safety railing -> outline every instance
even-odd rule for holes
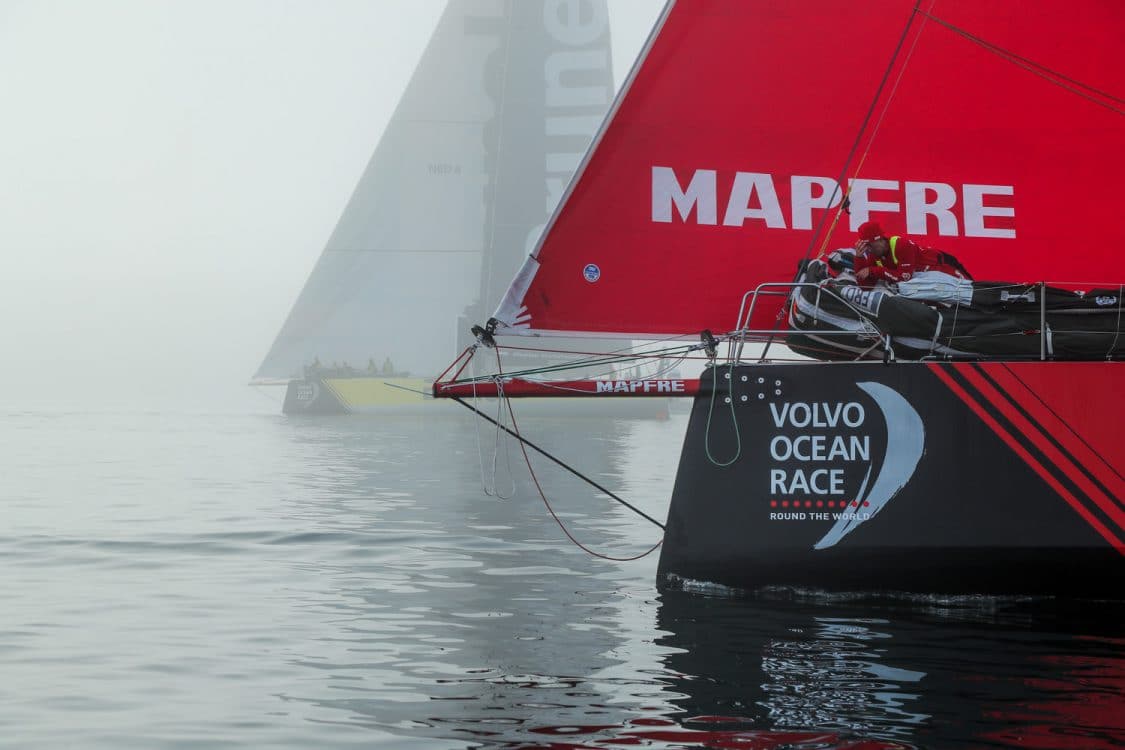
[[[767,329],[756,329],[749,326],[761,299],[783,297],[788,304],[794,292],[802,288],[810,288],[816,292],[815,304],[818,309],[823,297],[830,297],[853,312],[858,322],[865,326],[864,333],[875,338],[874,343],[864,352],[857,355],[855,359],[860,359],[881,346],[889,351],[890,338],[863,315],[861,309],[832,290],[818,283],[806,282],[766,282],[743,294],[736,323],[728,340],[730,359],[735,362],[741,362],[747,340],[761,340],[764,345],[763,350],[754,358],[760,361],[767,359],[769,350],[779,336],[786,336],[786,330],[777,326]],[[853,338],[857,335],[857,331],[819,331],[818,335]]]
[[[751,342],[761,343],[764,347],[751,359],[759,361],[768,359],[771,347],[791,333],[801,333],[821,339],[854,339],[859,337],[873,342],[865,349],[850,349],[856,360],[869,358],[874,351],[881,349],[885,358],[894,358],[894,336],[879,328],[869,310],[865,310],[821,282],[794,281],[761,283],[743,295],[735,325],[727,337],[729,360],[739,362],[746,358],[746,345]],[[1008,300],[1022,300],[1030,304],[1023,313],[1031,312],[1030,305],[1038,304],[1038,325],[1036,331],[1023,331],[1021,335],[1035,334],[1039,339],[1038,356],[1029,354],[972,353],[972,358],[1034,359],[1045,360],[1057,358],[1050,338],[1062,329],[1053,331],[1048,315],[1050,290],[1069,292],[1078,285],[1071,282],[1038,282],[1033,284],[1012,284],[1010,296],[1007,287],[998,285],[983,287],[1007,304]],[[776,322],[770,328],[752,327],[755,315],[762,307],[776,309],[776,305],[768,303],[784,297],[783,308],[790,315],[789,305],[796,305],[803,290],[812,290],[811,300],[806,293],[807,304],[799,308],[806,312],[811,307],[814,324],[823,303],[830,300],[834,307],[853,316],[857,327],[851,330],[793,329]],[[1089,356],[1066,358],[1075,359],[1122,359],[1125,355],[1118,347],[1125,345],[1125,285],[1094,285],[1093,289],[1106,292],[1105,305],[1088,311],[1117,314],[1116,324],[1107,329],[1082,330],[1080,326],[1064,332],[1113,336],[1102,355],[1092,351]],[[1082,321],[1087,310],[1070,317],[1070,322]],[[1065,311],[1055,308],[1055,314],[1065,316],[1075,310]],[[1075,301],[1090,299],[1083,292]],[[1095,298],[1101,306],[1103,297]],[[923,304],[923,300],[910,299]]]

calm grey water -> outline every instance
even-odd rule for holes
[[[24,748],[386,747],[390,748],[821,747],[1120,747],[1125,741],[1125,621],[1115,605],[981,600],[879,603],[776,596],[742,601],[686,593],[660,596],[654,588],[655,554],[625,564],[592,557],[568,541],[546,510],[516,447],[453,405],[428,419],[290,419],[277,415],[0,413],[0,746]],[[524,433],[663,521],[687,417],[665,421],[522,421]],[[532,462],[553,506],[579,542],[610,556],[637,555],[659,540],[659,530],[540,458]],[[481,491],[494,484],[506,498]]]

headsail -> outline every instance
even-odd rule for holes
[[[480,298],[491,308],[533,244],[602,119],[614,93],[606,0],[570,4],[540,0],[452,0],[445,10],[406,91],[319,260],[255,378],[295,377],[314,360],[364,367],[372,358],[379,367],[389,355],[397,369],[427,375],[439,371],[456,351],[459,317]]]
[[[496,312],[497,333],[538,334],[568,332],[649,337],[733,329],[741,296],[759,283],[791,281],[799,261],[825,247],[850,246],[858,225],[871,217],[955,254],[979,278],[1070,281],[1104,279],[1125,244],[1116,180],[1125,170],[1125,67],[1118,63],[1125,6],[1115,0],[1043,0],[1013,13],[1012,6],[968,0],[871,0],[861,3],[795,3],[790,0],[671,0],[652,40],[562,206]],[[843,187],[850,188],[850,213],[832,225]]]

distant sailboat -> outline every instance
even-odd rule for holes
[[[480,300],[491,308],[535,241],[602,121],[614,93],[607,1],[568,4],[539,0],[450,0],[393,116],[323,252],[252,382],[288,382],[285,413],[381,412],[414,411],[424,402],[429,382],[467,342],[467,319],[483,319]]]
[[[491,340],[546,341],[554,335],[691,340],[713,360],[699,379],[681,382],[676,394],[695,397],[668,518],[658,575],[661,586],[709,582],[728,586],[1122,596],[1125,580],[1125,444],[1121,440],[1125,319],[1120,253],[1125,237],[1115,180],[1125,169],[1125,69],[1122,65],[1125,5],[1107,0],[1044,0],[1028,5],[958,0],[882,0],[845,4],[764,0],[670,0],[609,118],[547,230],[484,327]],[[906,340],[880,326],[878,292],[851,285],[852,297],[828,307],[833,287],[811,278],[794,294],[796,273],[832,248],[852,246],[859,226],[870,219],[952,249],[979,279],[1057,280],[1058,292],[1044,284],[1011,284],[1012,299],[975,315],[967,331],[957,315],[976,304],[901,301],[934,325]],[[743,345],[755,341],[777,357],[788,319],[827,339],[831,329],[868,342],[848,358],[875,355],[886,363],[745,360]],[[492,384],[462,376],[435,384],[435,395],[457,398],[484,392]],[[515,375],[501,385],[506,396],[542,395],[550,389]],[[577,380],[565,386],[596,401],[607,393],[599,384]],[[863,326],[818,325],[843,310]],[[728,360],[717,359],[720,343],[730,344]]]

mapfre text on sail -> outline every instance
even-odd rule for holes
[[[686,179],[680,179],[672,167],[652,166],[652,222],[670,223],[677,219],[685,223],[740,227],[759,221],[769,228],[813,229],[813,209],[830,209],[839,205],[843,195],[836,180],[828,177],[796,175],[780,176],[757,172],[724,173],[722,181],[717,170],[697,169]],[[1014,185],[954,184],[932,181],[869,179],[850,180],[850,219],[857,227],[874,213],[902,215],[907,234],[927,234],[927,227],[937,226],[939,235],[1015,239],[1013,196]],[[720,221],[720,199],[725,197],[725,204]],[[782,196],[788,196],[787,206],[782,205]]]

